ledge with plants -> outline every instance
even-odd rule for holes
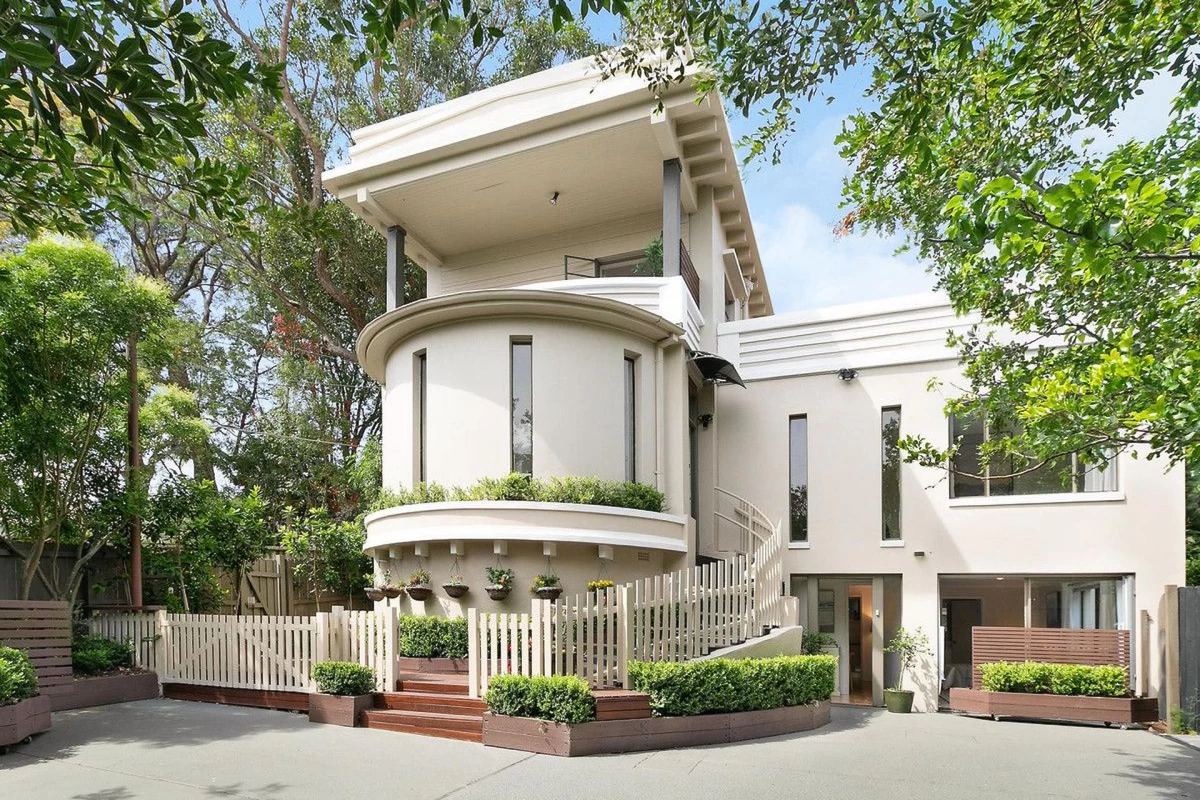
[[[318,690],[310,694],[308,714],[310,722],[354,727],[358,725],[363,712],[373,706],[376,687],[376,675],[371,668],[351,662],[325,661],[314,663],[310,672]]]
[[[40,694],[38,682],[34,668],[25,652],[12,648],[0,646],[0,752],[6,752],[11,745],[26,741],[35,734],[48,730],[51,726],[51,701],[49,696]]]
[[[585,683],[573,677],[532,678],[523,676],[500,676],[492,679],[485,698],[490,711],[484,716],[483,743],[487,745],[564,756],[651,750],[746,740],[813,729],[829,722],[829,698],[833,690],[836,658],[818,655],[746,659],[715,659],[682,663],[638,662],[629,663],[630,691],[606,692],[594,696]],[[603,710],[613,701],[622,709],[611,716]]]
[[[74,684],[71,692],[54,697],[52,704],[55,711],[82,708],[156,698],[160,696],[160,687],[157,674],[134,666],[134,647],[132,642],[113,640],[93,633],[77,632],[71,643]]]
[[[464,617],[450,618],[402,615],[399,619],[398,644],[399,672],[465,673],[468,668],[468,626]]]
[[[978,689],[952,688],[950,692],[951,709],[958,712],[988,716],[994,719],[1006,717],[1115,724],[1123,728],[1133,725],[1158,721],[1158,699],[1135,697],[1129,690],[1129,678],[1125,667],[1110,665],[1087,665],[1034,662],[993,662],[978,665],[982,687]]]
[[[409,489],[394,490],[383,489],[372,506],[372,511],[419,504],[454,502],[513,501],[591,505],[662,513],[666,510],[665,495],[654,487],[639,483],[605,480],[593,477],[567,477],[538,479],[522,474],[514,473],[502,478],[485,478],[468,487],[446,487],[436,483],[421,483]]]

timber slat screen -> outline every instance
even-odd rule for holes
[[[23,650],[28,654],[37,674],[40,693],[53,697],[73,693],[73,682],[71,658],[71,618],[68,604],[60,601],[5,601],[0,601],[0,645]]]
[[[1124,667],[1128,676],[1130,665],[1130,632],[1126,630],[1100,630],[977,626],[972,629],[972,687],[978,689],[982,688],[979,664],[1003,661],[1020,663],[1026,661],[1097,666],[1112,665]]]

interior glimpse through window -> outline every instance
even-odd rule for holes
[[[423,483],[427,481],[427,424],[426,419],[427,397],[427,355],[424,351],[416,355],[414,368],[416,385],[415,410],[415,439],[418,450],[417,481]]]
[[[636,462],[637,458],[636,447],[636,359],[627,356],[624,360],[624,423],[625,445],[625,480],[631,482],[636,481]]]
[[[516,473],[533,475],[533,407],[532,342],[528,340],[513,340],[511,346],[511,406],[512,410],[511,457],[511,470]]]
[[[808,469],[807,446],[807,416],[792,416],[789,421],[789,506],[790,540],[794,542],[808,542]]]
[[[902,539],[901,524],[901,457],[899,445],[901,421],[901,410],[899,406],[883,407],[881,416],[882,472],[882,539],[895,541]]]
[[[1019,456],[993,458],[986,467],[981,463],[980,448],[992,436],[1001,434],[993,431],[985,419],[976,417],[960,418],[951,416],[951,442],[959,445],[951,464],[951,498],[1117,491],[1117,471],[1115,458],[1110,458],[1103,464],[1088,464],[1074,454],[1066,455],[1030,470],[1031,461]]]

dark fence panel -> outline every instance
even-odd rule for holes
[[[1200,586],[1178,587],[1179,674],[1180,686],[1180,708],[1191,714],[1190,719],[1200,723]]]
[[[980,663],[1034,661],[1041,662],[1092,665],[1118,665],[1130,669],[1130,632],[1126,630],[1099,630],[977,626],[972,629],[973,688],[978,689],[982,687],[979,670]]]
[[[0,644],[22,650],[28,654],[37,674],[40,693],[53,697],[73,692],[71,652],[71,611],[65,602],[47,601],[0,601]]]

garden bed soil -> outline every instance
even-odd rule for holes
[[[815,704],[756,711],[684,717],[662,717],[599,721],[574,724],[550,722],[531,718],[502,716],[486,713],[483,718],[483,741],[484,745],[552,755],[571,756],[656,750],[742,741],[811,730],[830,723],[830,705],[827,700]]]
[[[46,731],[51,727],[51,697],[47,695],[38,695],[32,698],[13,704],[0,706],[0,749],[21,742],[34,734]]]
[[[309,696],[308,714],[310,722],[351,727],[358,726],[363,712],[374,706],[374,693],[355,696],[340,696],[313,692]]]
[[[1158,719],[1158,702],[1156,698],[1067,696],[1046,694],[995,692],[964,688],[951,688],[950,693],[950,706],[953,711],[977,715],[1084,722],[1099,722],[1122,725],[1151,723]]]
[[[90,677],[75,677],[72,692],[54,697],[52,705],[54,711],[59,711],[158,698],[161,694],[157,673],[146,671],[132,671],[126,670]]]
[[[402,656],[398,657],[398,672],[403,673],[430,673],[453,674],[467,674],[469,669],[469,662],[467,658],[428,658]]]

